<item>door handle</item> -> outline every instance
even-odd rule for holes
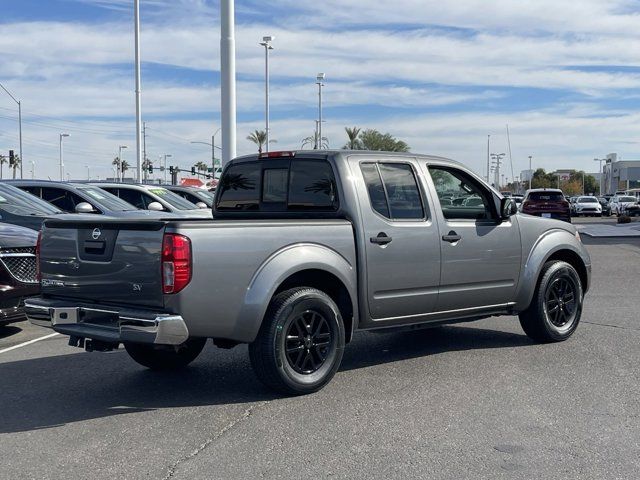
[[[385,245],[389,244],[392,240],[392,237],[387,236],[385,232],[381,232],[375,237],[370,237],[370,242],[376,244],[381,245]]]
[[[454,243],[460,240],[461,240],[462,237],[454,231],[450,231],[447,235],[442,235],[442,240],[447,242]]]

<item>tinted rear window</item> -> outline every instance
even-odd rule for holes
[[[528,200],[535,201],[557,202],[561,202],[565,200],[564,196],[560,193],[552,192],[533,192],[529,194]]]
[[[260,196],[259,187],[261,170],[258,162],[251,163],[244,163],[231,166],[222,177],[219,187],[220,195],[220,199],[217,206],[219,210],[259,210]]]
[[[288,206],[290,210],[335,210],[337,206],[337,198],[335,181],[331,167],[326,161],[305,161],[293,161],[290,170]]]
[[[320,160],[295,159],[291,161],[272,161],[241,163],[229,167],[220,181],[217,211],[242,210],[260,210],[263,206],[266,211],[335,211],[338,207],[337,190],[335,178],[331,167],[327,161]]]

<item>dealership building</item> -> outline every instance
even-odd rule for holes
[[[610,153],[603,161],[602,182],[604,194],[613,194],[617,191],[622,190],[627,190],[635,188],[640,188],[640,160],[618,160],[617,153]]]

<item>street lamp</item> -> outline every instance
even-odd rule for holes
[[[63,138],[65,137],[69,137],[70,135],[66,133],[60,133],[59,136],[59,161],[60,177],[60,181],[64,181],[64,171],[63,150]]]
[[[528,156],[529,162],[529,189],[532,189],[532,181],[533,177],[532,164],[532,156],[530,155]]]
[[[265,150],[267,154],[269,151],[269,139],[270,135],[269,126],[269,51],[274,49],[271,43],[275,38],[274,36],[264,36],[263,41],[258,44],[265,48],[265,117],[266,139],[266,145]]]
[[[318,73],[316,78],[318,87],[318,124],[317,133],[316,148],[322,149],[322,88],[324,85],[325,73]]]
[[[85,165],[85,166],[87,170],[87,180],[90,181],[90,167],[89,165]]]
[[[22,139],[22,134],[21,105],[21,101],[16,99],[0,82],[0,86],[18,106],[19,120],[19,140],[20,170],[20,174],[21,180],[23,177],[23,162]]]
[[[602,159],[594,158],[594,161],[598,161],[599,163],[599,193],[602,197],[603,193],[603,179],[602,162],[607,160],[606,159]]]
[[[119,147],[119,151],[118,158],[119,162],[117,166],[118,168],[118,173],[117,177],[118,181],[122,181],[123,179],[123,171],[122,166],[123,168],[122,150],[128,148],[126,145],[120,145]]]
[[[215,136],[220,132],[221,128],[218,128],[212,136],[211,139],[212,137],[211,143],[200,141],[192,141],[189,143],[194,144],[203,144],[211,146],[212,152],[212,168],[213,178],[215,178],[215,171],[216,167],[215,162],[215,148],[221,149],[222,148],[216,146],[215,143]]]

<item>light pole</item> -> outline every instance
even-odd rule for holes
[[[529,189],[532,189],[532,181],[533,177],[532,164],[532,156],[530,155],[528,156],[529,162]]]
[[[21,109],[21,101],[16,99],[0,82],[0,87],[5,91],[18,106],[19,120],[19,144],[20,166],[20,174],[21,180],[23,177],[23,164],[24,158],[23,160],[22,137],[22,132]]]
[[[164,154],[163,156],[164,158],[163,162],[164,176],[164,183],[166,186],[167,182],[167,171],[166,162],[167,158],[169,158],[173,156],[170,154]]]
[[[123,168],[122,150],[128,148],[126,145],[120,145],[119,147],[119,151],[118,158],[119,162],[117,166],[118,170],[118,173],[117,177],[118,181],[122,182],[123,178],[123,171],[122,166]]]
[[[60,177],[60,181],[64,181],[64,171],[63,150],[63,138],[65,137],[69,137],[69,134],[65,133],[60,133],[59,136],[59,163]]]
[[[594,161],[598,161],[599,163],[599,195],[602,196],[603,194],[603,176],[602,165],[602,161],[604,161],[607,159],[602,159],[594,158]]]
[[[487,163],[486,180],[488,184],[490,183],[489,179],[490,173],[490,135],[487,135]]]
[[[318,149],[322,149],[322,88],[324,85],[325,73],[318,73],[316,78],[318,87],[318,120],[317,137],[316,145]]]
[[[265,48],[265,118],[266,140],[265,152],[268,153],[269,151],[269,140],[270,136],[269,123],[269,51],[274,49],[271,43],[275,38],[274,36],[264,36],[263,41],[258,44]]]
[[[85,165],[85,166],[87,170],[87,180],[90,181],[90,167],[89,165]]]
[[[136,115],[136,177],[138,182],[142,183],[142,164],[143,160],[142,155],[141,114],[141,95],[140,50],[140,41],[139,0],[134,0],[134,28],[135,72],[135,93]]]
[[[236,156],[236,79],[235,56],[235,0],[220,0],[220,78],[221,93],[220,97],[222,137],[222,153],[221,164],[225,165]]]

